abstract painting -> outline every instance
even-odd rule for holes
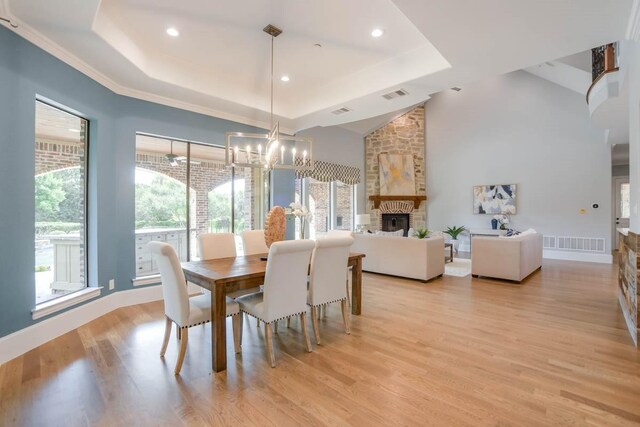
[[[474,186],[474,214],[516,214],[516,184],[508,185],[486,185]]]
[[[380,195],[415,195],[415,185],[413,155],[385,154],[379,154]]]

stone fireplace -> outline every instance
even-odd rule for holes
[[[399,216],[395,218],[395,229],[422,228],[426,226],[426,192],[425,161],[425,109],[422,104],[365,137],[366,169],[366,196],[369,201],[373,196],[378,198],[368,206],[367,212],[371,214],[371,221],[370,230],[384,230],[389,227],[394,227],[391,223],[383,223],[383,216],[389,214],[404,214],[403,219],[408,215],[408,227],[398,227]],[[393,154],[412,155],[414,166],[415,190],[414,196],[381,196],[379,177],[379,155],[384,153]]]

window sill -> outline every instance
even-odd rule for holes
[[[158,284],[162,283],[161,282],[161,279],[159,274],[153,274],[155,275],[142,276],[132,279],[132,284],[134,287],[139,286]]]
[[[101,294],[102,287],[90,287],[83,290],[75,292],[71,294],[63,296],[59,298],[39,304],[32,310],[32,319],[36,320],[62,310],[90,299],[100,296]]]

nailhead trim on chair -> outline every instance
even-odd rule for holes
[[[328,305],[333,303],[338,302],[345,300],[348,301],[348,298],[343,298],[335,300],[320,304],[314,305],[308,304],[309,306],[314,307],[318,307]]]
[[[296,316],[303,314],[306,314],[306,311],[293,314],[276,319],[270,322],[268,322],[264,320],[263,319],[241,309],[240,311],[249,315],[267,324],[269,324],[282,320]]]
[[[192,324],[185,326],[180,327],[180,329],[185,329],[197,326],[212,322],[209,320],[206,321]],[[239,315],[239,313],[235,313],[235,314],[228,315],[225,317],[233,317]],[[172,320],[177,326],[177,323],[171,319],[169,320]]]

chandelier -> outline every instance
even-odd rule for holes
[[[274,124],[273,105],[274,96],[273,92],[274,76],[274,39],[282,33],[281,29],[270,24],[262,30],[271,36],[271,68],[270,123],[271,131],[266,134],[262,134],[238,132],[226,132],[225,163],[233,167],[243,167],[260,168],[269,171],[276,169],[307,170],[313,169],[314,163],[312,149],[313,142],[312,138],[292,136],[280,134],[279,121]]]

